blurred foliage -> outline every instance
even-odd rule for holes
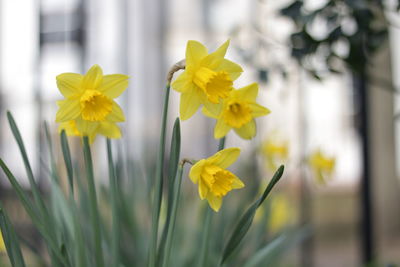
[[[385,16],[385,12],[388,8],[383,1],[369,0],[331,0],[327,1],[320,7],[314,10],[308,10],[305,5],[304,1],[297,0],[280,10],[280,13],[294,22],[296,29],[290,38],[291,46],[291,54],[300,64],[305,69],[318,80],[323,76],[330,73],[339,73],[346,67],[359,74],[368,62],[370,57],[381,45],[386,39],[388,35],[388,24]],[[321,28],[325,28],[322,34],[318,32]]]

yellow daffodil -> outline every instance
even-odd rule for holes
[[[286,226],[293,221],[293,212],[294,214],[293,208],[288,199],[282,194],[275,194],[271,199],[270,207],[269,226],[269,230],[273,233],[275,233],[281,230]]]
[[[78,132],[83,135],[92,136],[98,134],[105,134],[102,129],[106,128],[107,136],[121,136],[119,128],[115,123],[124,121],[125,119],[122,109],[113,99],[121,95],[128,85],[128,76],[120,74],[104,75],[101,68],[97,65],[93,65],[85,75],[73,73],[65,73],[61,74],[56,77],[58,87],[65,99],[57,102],[59,109],[56,115],[56,122],[65,123],[64,128],[68,129],[69,126],[74,126],[75,130],[66,132],[76,136]]]
[[[203,108],[203,113],[207,116],[217,119],[217,121],[214,130],[214,138],[218,139],[224,137],[232,128],[242,139],[252,139],[256,134],[256,123],[254,119],[255,118],[266,115],[270,113],[268,109],[256,103],[256,98],[258,94],[258,85],[256,82],[245,87],[235,90],[230,91],[229,95],[218,105],[212,106],[210,105]]]
[[[316,179],[318,183],[323,184],[324,184],[327,179],[330,178],[334,170],[335,166],[335,158],[324,155],[321,151],[322,150],[316,150],[311,156],[309,160],[309,163],[314,173]]]
[[[282,162],[288,158],[288,143],[284,141],[280,141],[271,139],[267,139],[262,145],[261,152],[262,150],[262,154],[266,160],[266,163],[269,170],[274,171],[278,168],[278,164],[277,163],[281,164]]]
[[[222,199],[230,190],[237,189],[244,187],[243,183],[239,178],[229,171],[225,169],[236,161],[240,153],[240,148],[229,148],[220,151],[208,158],[199,161],[193,165],[190,171],[189,176],[193,183],[198,184],[198,189],[201,200],[207,199],[210,206],[214,211],[218,212],[222,204]]]
[[[206,105],[210,104],[218,104],[220,100],[226,98],[233,87],[233,81],[237,79],[243,71],[240,66],[224,58],[230,41],[227,41],[214,52],[209,54],[206,47],[196,41],[188,41],[186,49],[186,65],[185,69],[171,85],[173,89],[181,93],[180,106],[180,116],[181,120],[185,120],[191,117],[199,108],[202,104]]]
[[[95,131],[94,131],[89,135],[89,139],[90,143],[93,143],[97,134],[100,134],[105,136],[109,138],[117,139],[121,137],[122,135],[120,129],[116,124],[116,123],[105,121],[103,122],[99,122],[99,123]],[[60,134],[62,130],[66,130],[65,131],[68,136],[84,136],[79,131],[74,120],[69,121],[61,123],[60,122],[59,129]]]

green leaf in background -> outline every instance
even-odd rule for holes
[[[61,144],[63,156],[67,172],[68,179],[70,188],[70,193],[73,197],[74,192],[73,173],[73,169],[71,157],[70,150],[65,130],[62,130],[61,134],[60,135]]]
[[[0,205],[0,226],[7,251],[11,264],[14,267],[25,267],[25,264],[24,259],[22,255],[19,243],[18,238],[12,226],[8,217],[5,213],[2,207],[2,205]]]
[[[112,153],[111,140],[107,138],[106,144],[107,144],[108,165],[109,169],[109,182],[111,198],[112,218],[112,223],[111,246],[111,262],[112,266],[118,266],[120,261],[119,247],[120,237],[120,224],[119,220],[120,216],[119,213],[118,202],[119,188],[114,166],[113,157]]]
[[[178,166],[180,157],[180,148],[181,142],[180,125],[179,118],[176,118],[174,125],[172,137],[170,155],[168,167],[169,167],[168,174],[168,193],[167,212],[166,223],[165,223],[158,251],[158,257],[157,261],[158,265],[161,263],[164,256],[166,239],[167,239],[167,235],[171,218],[171,214],[174,197],[175,188],[175,180],[177,173]]]
[[[232,254],[238,246],[248,231],[253,221],[256,212],[258,208],[263,202],[271,191],[277,182],[279,181],[283,174],[284,170],[284,166],[280,166],[269,183],[263,194],[256,202],[251,205],[248,209],[242,216],[231,235],[223,250],[222,257],[220,263],[221,266]]]
[[[167,230],[166,235],[165,248],[162,254],[163,255],[162,266],[164,267],[168,266],[174,233],[178,205],[179,203],[181,182],[182,180],[183,167],[183,163],[178,167],[179,163],[181,142],[180,124],[178,117],[175,121],[174,126],[171,145],[171,155],[169,168],[170,168],[169,178],[173,180],[169,182],[169,193],[171,197],[169,199],[170,203],[168,208],[167,221],[165,225],[165,229]],[[175,175],[175,178],[171,178]]]
[[[38,207],[40,213],[44,216],[48,217],[48,213],[42,197],[39,190],[34,178],[33,172],[30,164],[23,141],[17,126],[13,117],[11,113],[8,110],[7,115],[7,116],[11,130],[17,143],[20,150],[27,173],[31,188],[35,201],[35,202]]]
[[[279,236],[259,250],[247,261],[243,267],[251,267],[272,266],[276,266],[274,264],[278,257],[301,242],[309,236],[311,232],[309,227],[305,227],[302,229],[297,230],[297,229],[286,232]]]

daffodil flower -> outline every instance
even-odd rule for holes
[[[210,206],[214,211],[218,212],[222,204],[222,198],[230,191],[234,189],[239,189],[245,186],[239,178],[229,171],[225,169],[236,161],[240,153],[240,148],[228,148],[218,152],[209,158],[200,160],[193,165],[190,171],[189,176],[193,183],[198,185],[199,194],[201,199],[207,199]]]
[[[270,113],[270,110],[256,103],[256,98],[258,94],[258,83],[254,83],[247,86],[230,92],[227,98],[222,101],[219,105],[211,105],[203,107],[203,113],[207,116],[214,118],[217,120],[214,130],[214,138],[218,139],[224,137],[232,128],[242,139],[252,139],[256,134],[256,123],[254,119],[255,118],[266,115]]]
[[[276,170],[278,166],[277,162],[281,162],[287,159],[288,157],[288,146],[287,142],[283,141],[279,141],[270,139],[267,139],[262,145],[261,151],[266,160],[267,166],[271,171],[275,171]]]
[[[202,104],[206,105],[211,104],[218,104],[223,99],[227,97],[233,88],[233,81],[237,79],[243,71],[240,66],[224,58],[229,44],[229,39],[214,52],[209,54],[206,47],[196,41],[188,41],[186,49],[186,65],[185,69],[171,85],[173,89],[181,93],[180,104],[180,116],[181,120],[185,120],[191,117],[199,109]]]
[[[335,166],[335,158],[326,156],[318,148],[311,156],[309,160],[309,163],[315,175],[317,182],[321,184],[324,184],[327,179],[330,178],[334,170]]]
[[[112,132],[112,136],[120,136],[120,131],[118,127],[115,123],[124,121],[125,119],[122,109],[113,99],[121,95],[128,85],[128,76],[120,74],[104,75],[101,68],[97,65],[93,65],[85,75],[73,73],[65,73],[61,74],[56,77],[58,87],[65,99],[57,102],[59,109],[56,115],[56,122],[63,123],[72,123],[69,121],[74,121],[77,131],[83,135],[92,136],[98,133],[103,135],[102,129],[106,128]]]

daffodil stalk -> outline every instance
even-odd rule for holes
[[[167,124],[168,110],[169,99],[170,89],[170,83],[174,73],[179,70],[185,68],[185,64],[183,60],[174,65],[168,73],[167,82],[165,93],[162,120],[160,139],[159,146],[159,151],[157,160],[155,180],[154,193],[153,200],[152,217],[152,221],[151,234],[149,248],[149,254],[148,267],[154,267],[156,263],[157,253],[158,226],[159,222],[159,217],[161,205],[162,193],[162,186],[163,168],[165,148],[166,122]]]
[[[90,206],[91,218],[91,222],[94,233],[93,240],[95,248],[95,258],[96,266],[100,267],[104,267],[103,255],[101,246],[102,242],[100,223],[100,218],[97,201],[97,197],[95,185],[94,181],[93,166],[88,136],[83,136],[83,146],[84,156],[86,168],[86,174],[88,185]]]

